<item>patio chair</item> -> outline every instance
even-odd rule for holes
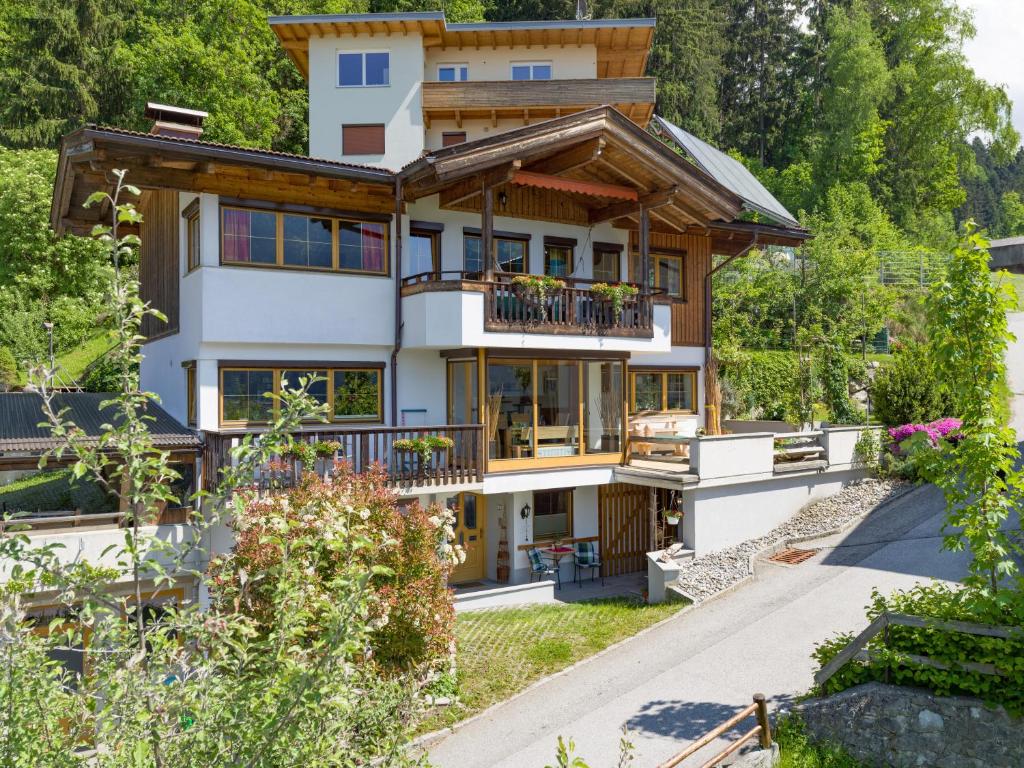
[[[543,579],[545,576],[554,575],[559,589],[560,589],[560,570],[545,560],[539,550],[535,547],[528,550],[527,552],[530,563],[531,573],[530,579],[531,583],[535,580],[535,576],[539,580]]]
[[[601,581],[602,586],[604,585],[602,564],[594,542],[576,542],[574,556],[574,578],[582,589],[581,571],[584,569],[590,569],[591,577],[592,582],[594,579],[594,570],[596,569]]]

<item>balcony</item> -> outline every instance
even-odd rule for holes
[[[310,442],[337,442],[340,446],[333,458],[350,463],[354,472],[362,473],[377,465],[383,467],[389,481],[400,492],[410,494],[442,489],[451,490],[479,486],[483,479],[484,465],[483,425],[401,427],[379,426],[344,429],[311,426],[294,437]],[[220,474],[218,470],[231,464],[231,450],[239,445],[246,434],[256,434],[256,429],[206,433],[204,459],[208,486],[212,487]],[[455,446],[446,450],[436,450],[427,462],[415,454],[395,448],[395,440],[420,438],[427,436],[439,436],[451,438]],[[321,466],[314,468],[302,468],[286,461],[285,477],[273,476],[275,482],[287,484],[294,481],[296,473],[310,469],[328,473],[334,463],[331,457],[318,462]],[[271,479],[269,468],[262,468],[255,479],[258,486],[265,487]]]
[[[561,80],[430,82],[422,83],[422,103],[425,122],[428,129],[432,120],[453,120],[461,126],[463,119],[488,119],[496,126],[499,119],[549,119],[603,105],[611,105],[641,126],[646,126],[652,116],[655,102],[655,77],[628,77]]]
[[[579,351],[597,350],[635,352],[670,352],[670,306],[657,295],[640,295],[624,300],[621,312],[616,312],[611,302],[590,292],[591,281],[565,278],[566,287],[553,291],[542,298],[513,283],[510,275],[498,275],[494,281],[484,281],[479,273],[451,272],[432,272],[408,277],[403,280],[404,347],[522,347],[564,349],[567,335],[573,337],[572,348]]]

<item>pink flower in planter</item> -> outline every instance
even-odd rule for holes
[[[927,427],[936,432],[940,439],[955,440],[960,437],[959,432],[962,426],[962,421],[953,417],[949,417],[930,422]]]

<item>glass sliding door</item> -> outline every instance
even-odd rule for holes
[[[486,419],[490,456],[499,459],[511,459],[530,458],[534,456],[534,408],[533,361],[511,361],[493,360],[487,364],[487,390]]]
[[[624,395],[623,386],[623,364],[617,361],[607,362],[588,361],[583,363],[584,401],[585,449],[587,453],[618,453],[621,449]]]
[[[476,360],[454,360],[448,362],[448,394],[447,423],[453,425],[480,423],[478,401],[478,368]]]
[[[580,398],[579,365],[576,361],[537,361],[537,401],[536,456],[541,457],[571,456],[579,454],[580,436]]]

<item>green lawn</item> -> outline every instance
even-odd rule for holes
[[[992,273],[993,282],[1005,281],[1012,285],[1016,293],[1017,299],[1017,309],[1024,312],[1024,274],[1007,273]]]
[[[88,366],[110,348],[111,342],[107,334],[102,333],[86,341],[63,355],[57,356],[56,361],[59,367],[61,376],[69,385],[73,379],[81,385],[81,377]],[[27,371],[18,370],[19,384],[23,386],[27,383]]]
[[[55,471],[43,472],[0,486],[0,512],[70,511],[79,508],[85,513],[98,513],[116,510],[116,503],[94,482],[83,480],[73,482],[69,468]]]
[[[426,732],[457,722],[511,696],[541,678],[559,671],[674,614],[684,606],[683,602],[648,605],[626,598],[613,598],[570,604],[544,605],[476,611],[459,614],[456,621],[458,702],[428,719],[419,730]]]

